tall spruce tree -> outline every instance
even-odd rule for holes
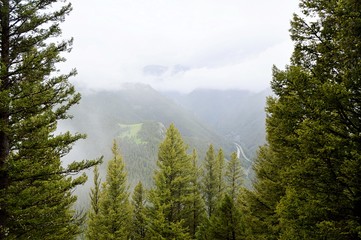
[[[187,224],[190,217],[192,217],[190,213],[192,201],[191,195],[192,191],[192,164],[191,159],[186,152],[186,147],[178,130],[172,123],[167,130],[165,140],[159,145],[158,160],[157,162],[158,168],[155,172],[154,181],[155,179],[155,186],[150,192],[149,200],[151,205],[150,212],[150,229],[154,239],[190,239],[190,233]]]
[[[225,176],[225,180],[226,192],[217,203],[217,207],[213,215],[211,216],[208,231],[210,234],[210,239],[222,239],[231,240],[242,239],[243,237],[242,230],[243,232],[242,220],[239,206],[238,205],[238,198],[240,193],[243,175],[242,174],[240,161],[237,157],[237,155],[235,152],[231,154],[231,159],[228,161]]]
[[[209,235],[206,239],[211,239],[218,240],[216,239],[229,240],[239,240],[243,239],[243,233],[242,220],[240,210],[237,205],[235,200],[233,199],[226,193],[222,199],[219,203],[215,212],[210,219]]]
[[[84,136],[79,134],[73,135],[68,132],[56,135],[57,120],[70,118],[66,111],[80,100],[80,95],[75,92],[74,88],[67,80],[76,74],[75,70],[67,74],[57,74],[56,64],[65,60],[60,54],[70,50],[71,41],[60,41],[56,38],[61,34],[59,24],[71,10],[71,5],[64,1],[60,4],[53,0],[14,1],[10,0],[5,0],[0,2],[0,180],[0,239],[73,239],[79,232],[79,219],[74,214],[71,208],[76,199],[71,193],[75,186],[83,183],[86,179],[85,174],[73,180],[68,175],[94,165],[96,161],[72,163],[65,169],[61,164],[61,158],[69,152],[73,143]]]
[[[279,239],[279,219],[276,213],[276,208],[281,197],[284,196],[285,188],[282,183],[281,173],[280,169],[284,168],[284,164],[291,164],[283,159],[277,159],[275,155],[268,145],[261,147],[258,151],[257,158],[255,159],[254,168],[257,178],[253,184],[253,190],[248,190],[244,189],[241,191],[240,198],[241,209],[246,239],[250,239],[254,240],[261,239],[265,239],[274,240]]]
[[[114,140],[112,149],[113,157],[108,163],[106,180],[103,184],[102,190],[100,198],[98,215],[95,223],[98,233],[98,239],[100,240],[125,239],[123,240],[129,239],[131,228],[131,205],[129,201],[129,196],[124,162],[119,152],[116,142]]]
[[[201,193],[200,186],[200,170],[198,166],[198,159],[197,154],[195,149],[194,148],[191,158],[192,160],[191,179],[190,206],[190,211],[189,217],[187,220],[186,224],[188,227],[193,240],[194,239],[195,239],[199,226],[202,224],[206,216],[205,210],[204,207],[204,202]]]
[[[202,193],[205,205],[206,217],[201,224],[197,233],[197,239],[212,239],[211,231],[212,225],[211,227],[212,216],[215,212],[218,206],[222,199],[224,190],[224,182],[222,177],[224,170],[224,157],[222,149],[219,151],[217,157],[215,154],[214,148],[212,144],[211,144],[208,149],[204,160],[202,166],[202,174],[201,185]]]
[[[360,73],[361,51],[361,2],[356,0],[333,1],[319,0],[303,0],[300,4],[302,15],[295,15],[292,22],[291,35],[295,43],[295,47],[290,66],[283,71],[274,68],[272,86],[276,96],[268,101],[267,135],[270,149],[277,163],[286,162],[278,166],[279,178],[275,182],[281,181],[284,191],[275,209],[279,219],[280,239],[361,239],[361,197],[360,184],[361,156],[360,152],[361,132],[360,124],[361,114],[361,77]]]
[[[133,212],[132,216],[133,220],[132,219],[131,239],[133,240],[137,240],[146,239],[147,235],[147,229],[146,206],[146,197],[145,190],[143,187],[142,182],[139,182],[134,189],[134,190],[132,198]]]
[[[236,201],[240,192],[242,184],[243,172],[241,166],[240,160],[238,159],[236,151],[231,154],[231,159],[228,161],[225,175],[226,181],[226,187],[228,196],[234,201]]]
[[[225,157],[222,149],[220,148],[217,154],[216,161],[216,170],[218,178],[217,182],[218,186],[218,195],[221,196],[222,196],[225,190]]]
[[[99,232],[97,228],[97,221],[99,212],[100,204],[99,206],[101,191],[101,180],[99,174],[98,166],[95,166],[94,169],[94,179],[93,177],[94,186],[91,190],[90,195],[90,208],[88,212],[87,227],[85,235],[87,239],[91,240],[95,239],[99,239]]]
[[[218,180],[219,174],[218,176],[219,171],[217,169],[217,163],[216,159],[213,145],[211,144],[208,149],[206,156],[203,162],[202,186],[203,196],[205,202],[206,208],[206,212],[209,218],[210,217],[211,217],[216,207],[218,199],[218,195],[219,185]]]

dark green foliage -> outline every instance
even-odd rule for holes
[[[237,240],[244,239],[242,235],[242,231],[241,216],[239,208],[236,205],[234,200],[227,194],[225,194],[217,209],[210,219],[209,235],[210,237],[206,239],[223,240]]]
[[[264,205],[265,212],[251,213],[254,219],[263,221],[262,216],[266,218],[268,223],[273,222],[274,228],[267,232],[274,232],[273,238],[278,239],[361,239],[361,215],[360,172],[361,166],[360,155],[361,130],[360,126],[361,82],[360,72],[361,50],[361,2],[354,0],[337,1],[315,0],[303,0],[300,5],[304,16],[295,15],[292,22],[291,35],[295,43],[295,48],[290,66],[284,72],[274,68],[272,87],[277,96],[268,100],[267,130],[269,146],[265,155],[270,161],[260,161],[258,168],[259,181],[255,184],[256,192],[249,205],[254,207]]]
[[[132,198],[133,212],[132,219],[133,217],[132,224],[131,235],[131,239],[134,240],[146,239],[147,233],[147,228],[146,207],[146,197],[145,190],[141,182],[139,182],[134,189],[134,190]]]
[[[242,221],[240,209],[238,205],[238,198],[240,193],[242,181],[242,176],[241,165],[240,161],[237,157],[237,153],[232,153],[231,158],[227,163],[227,167],[225,173],[225,181],[222,180],[221,184],[225,186],[225,194],[219,195],[216,203],[216,207],[214,212],[210,218],[208,223],[206,222],[206,227],[205,232],[203,229],[203,239],[227,239],[231,240],[242,239],[241,237],[243,232],[241,221]]]
[[[71,41],[62,41],[51,39],[58,36],[62,33],[58,25],[71,10],[71,5],[65,2],[55,6],[53,0],[17,1],[6,0],[0,3],[0,35],[1,39],[0,48],[0,158],[0,239],[74,239],[78,232],[82,219],[70,209],[77,198],[70,194],[76,186],[86,181],[86,175],[73,179],[67,176],[94,165],[95,161],[74,163],[65,168],[61,164],[61,158],[69,152],[73,143],[84,136],[78,134],[73,135],[68,132],[55,135],[58,120],[69,118],[68,109],[79,101],[80,95],[76,93],[73,86],[68,82],[68,78],[75,75],[75,70],[67,74],[60,75],[56,74],[56,64],[65,60],[59,55],[70,50]]]
[[[278,239],[278,226],[279,222],[278,217],[276,214],[276,208],[280,199],[284,194],[284,188],[281,183],[280,169],[286,161],[282,160],[278,161],[268,146],[264,146],[259,149],[258,156],[256,160],[254,168],[258,179],[253,183],[253,191],[247,190],[243,190],[240,195],[241,209],[243,215],[244,221],[246,239],[258,240],[259,239]]]
[[[99,232],[97,228],[97,221],[100,207],[99,204],[101,192],[100,183],[101,185],[101,180],[99,176],[98,166],[94,166],[94,186],[91,190],[90,197],[91,203],[90,208],[88,212],[87,226],[86,233],[86,239],[92,240],[93,239],[99,239]]]
[[[167,130],[165,140],[159,145],[158,159],[157,163],[158,167],[154,175],[155,186],[150,192],[149,200],[151,205],[150,212],[150,229],[153,239],[190,239],[189,228],[187,224],[192,216],[190,213],[192,208],[193,200],[191,197],[192,189],[192,164],[190,156],[187,155],[185,146],[179,132],[172,123]]]

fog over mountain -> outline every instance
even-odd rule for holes
[[[221,89],[238,88],[259,91],[268,87],[273,63],[281,68],[288,62],[293,45],[289,38],[289,22],[298,5],[298,0],[262,0],[246,1],[232,0],[225,3],[221,1],[198,0],[166,1],[161,0],[145,1],[122,1],[110,0],[105,3],[101,1],[73,1],[73,12],[62,25],[64,37],[74,37],[73,52],[66,57],[68,61],[61,66],[65,71],[77,67],[79,75],[72,79],[74,83],[85,88],[94,90],[105,89],[119,89],[124,82],[139,82],[150,84],[157,90],[174,90],[188,92],[200,87]],[[93,33],[97,28],[97,34]]]
[[[199,160],[203,159],[210,143],[214,145],[216,149],[222,148],[227,159],[232,152],[239,150],[235,144],[239,144],[248,159],[252,161],[255,156],[258,147],[265,142],[265,131],[264,127],[265,115],[264,109],[266,98],[270,91],[255,93],[239,90],[221,90],[199,89],[187,94],[172,92],[158,92],[148,85],[142,84],[125,84],[121,90],[109,91],[101,91],[83,94],[80,104],[71,109],[74,119],[60,123],[60,128],[87,134],[87,139],[77,142],[65,161],[73,159],[95,158],[104,155],[104,162],[100,169],[104,178],[106,165],[111,156],[110,151],[113,138],[117,141],[128,170],[128,179],[132,188],[140,179],[149,187],[152,183],[152,174],[156,166],[157,152],[159,143],[163,140],[165,130],[172,122],[179,129],[190,151],[194,148],[198,150]],[[86,201],[88,189],[91,184],[90,180],[83,189],[77,189],[80,196],[80,202]],[[251,174],[251,163],[240,154],[240,159],[247,173]],[[91,171],[88,176],[92,176]]]
[[[184,107],[192,111],[203,123],[223,137],[239,143],[243,145],[247,153],[253,158],[259,145],[263,144],[265,140],[265,113],[264,109],[267,96],[271,95],[271,91],[268,89],[259,93],[253,93],[249,91],[241,90],[223,90],[201,89],[197,89],[188,94],[180,94],[176,92],[168,92],[167,96],[171,98]]]

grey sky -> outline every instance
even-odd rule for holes
[[[271,69],[273,64],[282,68],[288,63],[292,50],[292,43],[289,37],[290,20],[293,12],[297,11],[298,0],[102,0],[72,0],[74,10],[62,26],[64,37],[74,37],[73,51],[65,57],[69,60],[61,67],[65,70],[76,67],[79,73],[72,81],[78,86],[87,89],[109,89],[120,88],[124,82],[140,82],[147,83],[160,90],[172,90],[189,91],[195,88],[203,87],[224,89],[236,88],[258,91],[268,88],[271,78]]]

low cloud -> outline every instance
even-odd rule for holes
[[[273,1],[263,0],[247,1],[231,0],[227,1],[211,0],[177,0],[173,1],[157,0],[115,0],[99,1],[95,0],[83,1],[73,1],[74,10],[63,25],[65,37],[73,36],[75,39],[73,52],[66,56],[69,60],[60,67],[66,71],[73,67],[78,69],[79,75],[74,78],[74,83],[82,88],[91,89],[109,89],[120,88],[124,82],[141,82],[149,84],[158,89],[188,91],[198,87],[221,88],[239,88],[257,91],[267,87],[271,78],[271,68],[274,63],[281,67],[288,63],[293,46],[288,37],[289,22],[297,7],[298,0],[277,0]],[[152,73],[154,69],[148,66],[159,66],[159,73]]]

